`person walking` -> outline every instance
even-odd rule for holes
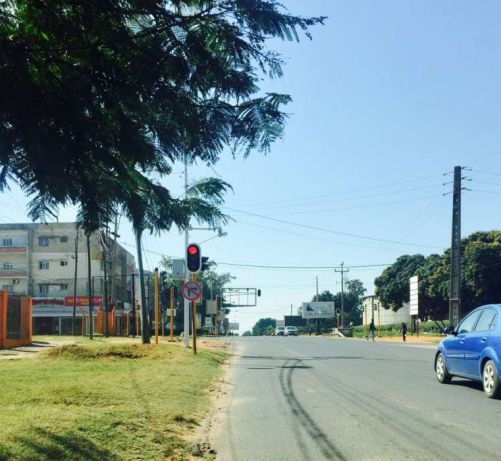
[[[402,322],[401,325],[401,329],[403,342],[407,342],[406,341],[407,330],[408,330],[406,322]]]
[[[369,326],[369,336],[368,334],[367,340],[369,340],[369,337],[372,337],[372,340],[375,341],[375,336],[376,328],[374,323],[374,319],[372,319]]]

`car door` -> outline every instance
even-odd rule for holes
[[[481,309],[476,309],[463,319],[456,328],[456,336],[447,339],[447,348],[446,355],[449,371],[454,374],[463,375],[467,375],[465,360],[465,343],[469,336],[473,330],[481,312]]]
[[[488,344],[489,337],[491,332],[491,326],[493,325],[496,315],[496,310],[486,307],[482,309],[482,310],[479,318],[472,332],[466,336],[464,344],[464,349],[465,373],[470,376],[480,380],[480,369],[479,362],[482,352]]]

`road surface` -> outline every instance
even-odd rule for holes
[[[457,378],[449,385],[438,384],[433,371],[434,346],[376,342],[350,339],[327,339],[316,337],[249,337],[232,340],[227,403],[216,417],[209,439],[219,461],[296,460],[501,460],[501,401],[487,399],[479,384]]]

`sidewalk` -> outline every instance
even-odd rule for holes
[[[420,337],[407,335],[406,343],[419,344],[437,344],[445,336],[418,336]],[[404,343],[401,336],[389,337],[390,336],[376,337],[376,341],[385,342],[389,342]],[[364,340],[366,338],[358,338]]]

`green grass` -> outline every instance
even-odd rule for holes
[[[146,346],[135,344],[100,344],[69,345],[52,349],[33,359],[5,360],[0,362],[0,460],[134,460],[189,459],[190,446],[183,436],[192,432],[201,421],[210,405],[209,397],[212,384],[221,372],[220,364],[225,360],[226,354],[200,350],[196,357],[192,351],[175,345]]]

